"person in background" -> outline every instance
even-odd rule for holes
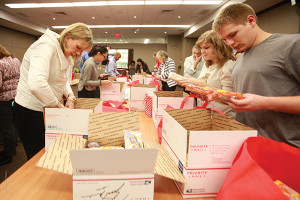
[[[154,52],[153,55],[153,59],[155,60],[154,73],[156,75],[161,64],[161,62],[159,60],[156,55],[157,55],[157,52]]]
[[[211,30],[202,34],[198,39],[196,44],[201,50],[202,55],[204,59],[205,63],[202,68],[200,75],[197,79],[191,77],[183,79],[180,83],[181,85],[185,86],[190,83],[200,86],[212,86],[216,88],[228,91],[233,91],[233,85],[231,79],[232,70],[233,70],[235,62],[235,58],[233,54],[233,49],[227,46],[224,41],[219,38],[216,32]],[[210,107],[221,111],[233,120],[235,117],[235,112],[228,105],[215,101],[211,101],[208,107]]]
[[[128,74],[130,75],[134,75],[136,72],[136,67],[134,59],[129,66],[129,70]]]
[[[4,150],[0,152],[0,166],[12,162],[12,156],[16,154],[16,138],[14,130],[13,115],[13,109],[12,104],[16,95],[17,87],[20,75],[20,66],[21,64],[18,59],[13,57],[10,52],[7,51],[4,46],[0,45],[0,134],[3,139],[4,146]]]
[[[88,53],[89,55],[89,50],[85,50],[87,51],[83,51],[81,55],[80,59],[78,59],[78,64],[79,70],[81,73],[82,69],[82,68],[85,62],[89,57]]]
[[[191,77],[198,78],[202,69],[204,62],[203,60],[202,62],[201,50],[196,44],[192,49],[192,55],[186,58],[184,64],[184,77]]]
[[[107,74],[112,77],[118,77],[116,76],[120,77],[122,76],[117,70],[117,62],[121,57],[121,53],[117,52],[116,53],[111,59],[110,59],[108,64],[105,70],[105,74]]]
[[[177,83],[175,81],[168,79],[170,73],[172,72],[176,73],[176,68],[175,63],[168,55],[165,51],[164,51],[161,50],[157,52],[157,56],[161,64],[158,70],[158,72],[156,76],[156,79],[158,79],[162,81],[162,90],[165,91],[175,91]]]
[[[237,112],[236,119],[240,122],[245,124],[257,130],[259,135],[300,148],[300,63],[299,59],[300,45],[300,34],[273,34],[266,32],[259,27],[257,23],[257,17],[253,8],[246,4],[239,3],[230,5],[222,10],[213,23],[213,28],[218,34],[221,39],[225,41],[227,45],[243,53],[237,60],[232,75],[234,90],[236,92],[244,93],[245,100],[236,100],[232,98],[228,104]]]
[[[90,48],[93,43],[93,38],[91,30],[84,23],[75,23],[67,27],[60,35],[48,29],[45,32],[41,37],[28,48],[24,55],[20,71],[20,78],[17,89],[17,94],[15,98],[15,102],[16,126],[21,139],[28,159],[32,157],[42,149],[45,145],[45,131],[43,111],[43,107],[61,108],[65,106],[61,102],[64,95],[67,99],[65,107],[69,108],[73,108],[76,98],[73,93],[68,80],[68,75],[69,67],[73,65],[73,57],[77,58],[81,55],[82,51]]]
[[[99,86],[102,85],[111,85],[111,81],[105,80],[101,81],[101,75],[103,75],[102,73],[100,76],[100,80],[97,70],[96,63],[104,61],[107,57],[108,51],[108,49],[104,46],[98,44],[93,46],[93,47],[89,53],[89,57],[84,64],[82,70],[78,86],[78,97],[83,98],[100,98],[100,90]]]
[[[146,63],[140,58],[138,58],[137,61],[136,69],[136,73],[140,73],[145,72],[143,73],[151,74],[151,73],[147,64],[148,63]]]

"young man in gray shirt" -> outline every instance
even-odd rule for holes
[[[213,24],[213,28],[228,45],[236,50],[245,52],[237,60],[232,75],[234,91],[244,93],[245,100],[236,100],[232,98],[228,104],[237,112],[236,119],[241,122],[257,130],[259,135],[300,148],[300,61],[299,57],[300,47],[300,34],[273,34],[263,31],[257,24],[257,18],[253,9],[248,4],[232,4],[227,7],[218,15]]]

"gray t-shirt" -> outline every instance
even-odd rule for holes
[[[232,74],[232,78],[234,87],[234,91],[242,93],[250,93],[265,96],[300,96],[300,34],[273,34],[261,43],[244,52],[237,60]],[[287,143],[293,146],[300,148],[300,114],[292,114],[269,110],[261,110],[261,111],[241,113],[237,113],[236,118],[239,121],[257,130],[259,135],[278,141]]]

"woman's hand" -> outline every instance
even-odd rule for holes
[[[71,100],[68,99],[65,106],[67,108],[74,109],[75,107],[75,102]]]
[[[177,82],[178,84],[185,87],[186,86],[190,84],[201,86],[202,81],[201,81],[198,79],[191,77],[184,77],[183,79]]]
[[[112,82],[108,80],[102,80],[101,83],[101,85],[106,86],[111,86],[112,84]]]
[[[261,110],[266,109],[266,105],[267,99],[268,97],[252,94],[247,93],[247,94],[242,95],[246,98],[242,100],[239,100],[232,98],[230,100],[227,104],[234,110],[237,112],[252,112]]]
[[[155,75],[155,78],[159,80],[161,79],[161,75]]]

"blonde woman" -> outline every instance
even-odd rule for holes
[[[201,86],[206,86],[207,84],[220,89],[228,91],[233,91],[233,85],[231,79],[232,70],[233,70],[235,62],[235,57],[234,57],[232,48],[226,45],[224,41],[220,39],[216,32],[211,30],[206,32],[201,35],[196,43],[197,46],[201,49],[201,53],[204,58],[205,64],[202,68],[200,75],[198,79],[192,78],[184,78],[179,84],[184,85],[191,83]],[[213,101],[208,105],[225,113],[230,118],[234,119],[235,113],[229,106],[218,102]]]
[[[77,58],[81,55],[82,51],[91,47],[93,43],[93,38],[91,30],[84,23],[75,23],[66,28],[60,35],[48,29],[40,38],[29,47],[25,54],[21,65],[20,80],[17,89],[17,94],[15,98],[16,124],[19,135],[23,143],[28,160],[32,157],[44,147],[45,137],[45,131],[43,113],[43,107],[55,107],[57,108],[64,107],[60,102],[63,96],[67,96],[67,101],[65,107],[70,108],[74,108],[75,97],[68,81],[69,71],[69,67],[73,66],[73,57]]]
[[[170,73],[172,72],[176,73],[176,69],[175,62],[170,58],[166,52],[161,50],[157,52],[157,57],[161,63],[156,76],[156,79],[158,79],[162,81],[162,90],[165,91],[175,91],[177,83],[176,82],[169,79],[168,78]]]

